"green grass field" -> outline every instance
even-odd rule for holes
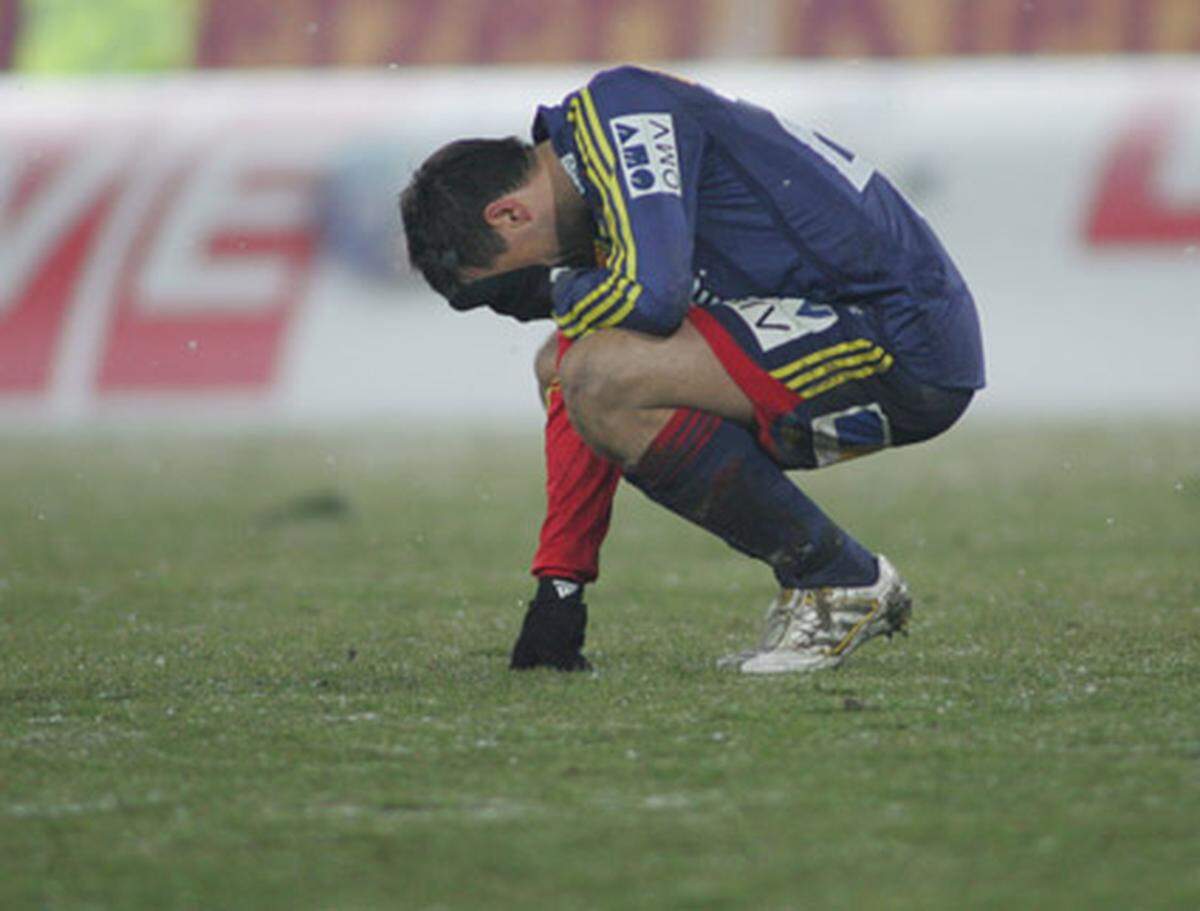
[[[902,568],[917,598],[911,637],[864,647],[838,673],[752,680],[714,669],[716,656],[752,641],[771,590],[769,574],[627,490],[619,497],[602,583],[589,591],[591,675],[510,674],[505,658],[531,587],[525,569],[542,510],[539,439],[444,433],[8,439],[0,464],[0,908],[558,908],[1113,908],[1200,908],[1200,429],[1177,426],[1060,429],[968,424],[936,442],[797,478],[837,517]]]

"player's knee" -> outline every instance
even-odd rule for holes
[[[534,371],[542,399],[545,399],[546,391],[554,381],[557,371],[557,341],[555,336],[551,335],[539,348],[534,359]]]
[[[559,366],[559,376],[568,407],[591,412],[600,412],[620,407],[629,390],[629,372],[621,355],[620,330],[606,330],[592,335],[576,344],[567,352]]]
[[[574,345],[564,356],[558,368],[565,403],[572,422],[591,444],[602,446],[610,430],[623,413],[637,405],[633,398],[636,392],[636,382],[627,357],[623,356],[622,330],[606,330],[594,334]]]

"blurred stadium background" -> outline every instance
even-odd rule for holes
[[[828,131],[890,174],[929,215],[975,288],[983,313],[992,381],[977,414],[1196,415],[1200,405],[1200,5],[1193,0],[325,0],[0,0],[0,421],[10,427],[124,426],[130,422],[324,422],[343,419],[489,419],[539,425],[527,361],[545,330],[450,314],[407,271],[398,253],[395,196],[412,167],[440,142],[465,133],[526,133],[534,105],[560,97],[604,64],[646,62],[707,81]]]

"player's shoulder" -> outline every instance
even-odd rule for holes
[[[663,91],[682,84],[680,80],[667,73],[631,64],[626,64],[597,72],[588,82],[587,87],[593,93],[604,93],[623,90],[646,91]]]

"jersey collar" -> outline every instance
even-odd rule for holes
[[[593,202],[589,187],[584,182],[580,173],[580,157],[573,135],[573,131],[565,116],[565,105],[539,106],[535,115],[531,130],[533,141],[537,143],[549,140],[553,149],[576,188],[589,202]]]

